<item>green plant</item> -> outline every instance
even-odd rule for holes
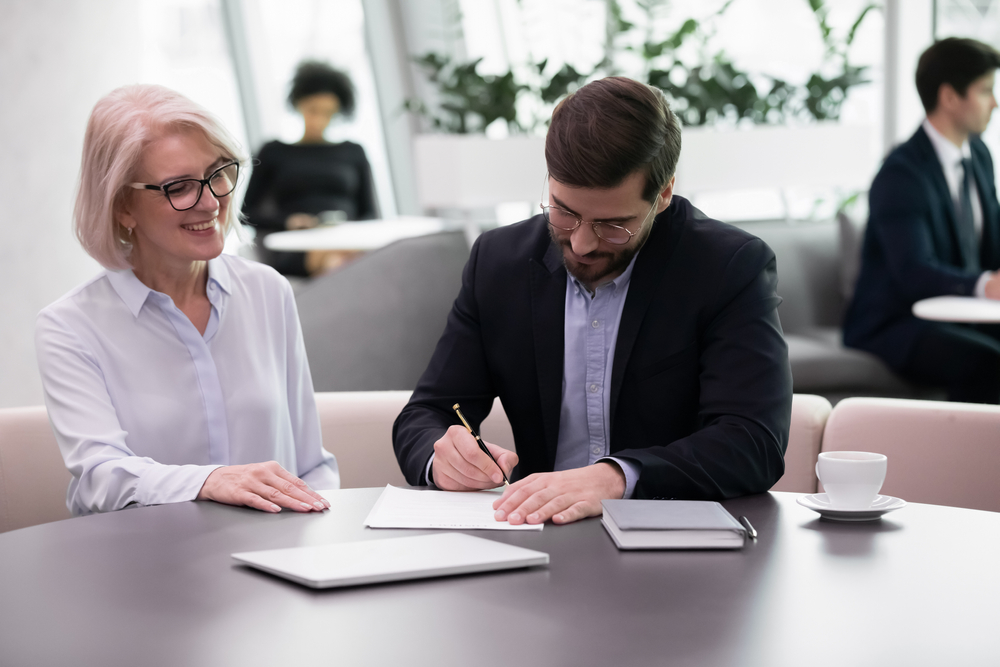
[[[756,124],[786,122],[791,119],[836,120],[850,88],[867,83],[866,66],[854,66],[849,63],[848,52],[863,21],[876,4],[865,6],[844,36],[837,35],[828,22],[828,9],[823,0],[807,0],[815,18],[826,49],[819,71],[812,73],[804,85],[797,86],[781,79],[763,74],[754,75],[738,69],[722,50],[711,55],[709,49],[715,23],[735,1],[730,0],[704,20],[688,19],[672,34],[663,40],[653,42],[651,29],[658,10],[666,6],[668,0],[646,0],[636,2],[646,15],[646,38],[640,49],[628,45],[624,48],[638,53],[646,63],[646,82],[662,89],[672,101],[683,123],[690,125],[711,124],[723,119],[739,122],[744,119]],[[681,55],[683,45],[693,43],[700,57],[693,65]],[[618,0],[609,0],[615,6],[611,13],[627,33],[636,27],[622,20]]]
[[[481,75],[476,71],[481,59],[462,63],[440,54],[429,53],[414,59],[437,89],[441,101],[432,108],[419,99],[406,100],[405,109],[425,118],[433,129],[451,133],[481,132],[498,118],[505,121],[510,132],[529,132],[547,121],[547,112],[529,120],[519,111],[519,99],[530,98],[529,107],[547,110],[561,97],[591,78],[621,73],[621,55],[626,52],[639,56],[643,69],[639,77],[664,91],[684,125],[702,125],[720,122],[783,123],[795,118],[806,120],[836,120],[851,88],[868,83],[866,66],[851,65],[847,55],[863,20],[878,4],[867,4],[844,35],[837,34],[828,21],[829,9],[824,0],[807,0],[825,46],[823,63],[802,86],[763,73],[753,74],[740,70],[723,50],[712,52],[711,45],[716,23],[736,0],[728,0],[719,9],[703,19],[689,18],[663,40],[656,40],[656,19],[671,0],[635,0],[646,19],[643,26],[625,19],[620,0],[608,0],[608,23],[604,57],[591,72],[581,72],[568,64],[548,75],[549,61],[527,66],[531,76],[518,78],[512,70],[496,75]]]
[[[423,101],[412,99],[406,100],[403,108],[427,118],[435,129],[450,133],[483,132],[488,125],[502,118],[513,132],[522,129],[517,120],[516,103],[517,97],[527,87],[516,82],[513,73],[509,71],[501,75],[483,75],[476,72],[481,59],[465,63],[453,63],[449,57],[430,53],[413,60],[425,71],[429,81],[437,86],[441,98],[436,110],[430,110]]]

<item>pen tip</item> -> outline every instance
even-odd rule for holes
[[[454,411],[459,409],[459,405],[460,404],[456,403],[453,406]]]

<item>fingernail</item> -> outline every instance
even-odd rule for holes
[[[331,507],[331,503],[326,499],[324,497],[323,502],[324,503],[326,508],[330,508]]]
[[[274,512],[280,512],[280,507],[276,505],[272,504],[271,507],[271,511]]]
[[[499,510],[495,512],[495,519],[499,521],[503,521],[506,517],[506,513],[502,510]]]
[[[537,521],[539,517],[538,514],[534,513],[528,516],[528,522]]]
[[[321,502],[317,501],[313,503],[313,504],[316,509],[321,510],[325,509],[327,507]]]
[[[516,512],[511,514],[508,518],[508,522],[511,523],[515,523],[519,521],[520,519],[520,515]]]
[[[308,504],[304,502],[300,502],[300,505],[303,509],[311,511],[312,507]]]
[[[492,481],[495,483],[499,484],[502,480],[502,476],[498,473],[494,473],[492,477]]]

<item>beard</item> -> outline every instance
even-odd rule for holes
[[[624,271],[644,244],[652,225],[642,229],[633,241],[623,246],[617,252],[601,250],[596,250],[582,257],[593,262],[586,264],[577,262],[571,258],[572,249],[570,239],[558,239],[550,225],[549,230],[553,244],[559,248],[564,266],[568,272],[582,284],[592,291],[599,285],[614,279]]]

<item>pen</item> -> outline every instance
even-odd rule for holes
[[[757,539],[757,532],[750,523],[746,516],[740,516],[740,521],[748,531],[748,536],[752,539]]]
[[[467,421],[461,411],[458,402],[452,406],[453,408],[462,422],[469,432],[476,440],[481,450],[489,456],[489,457],[500,469],[503,476],[503,481],[505,486],[509,486],[509,483],[505,473],[491,453],[480,436],[476,433]]]

